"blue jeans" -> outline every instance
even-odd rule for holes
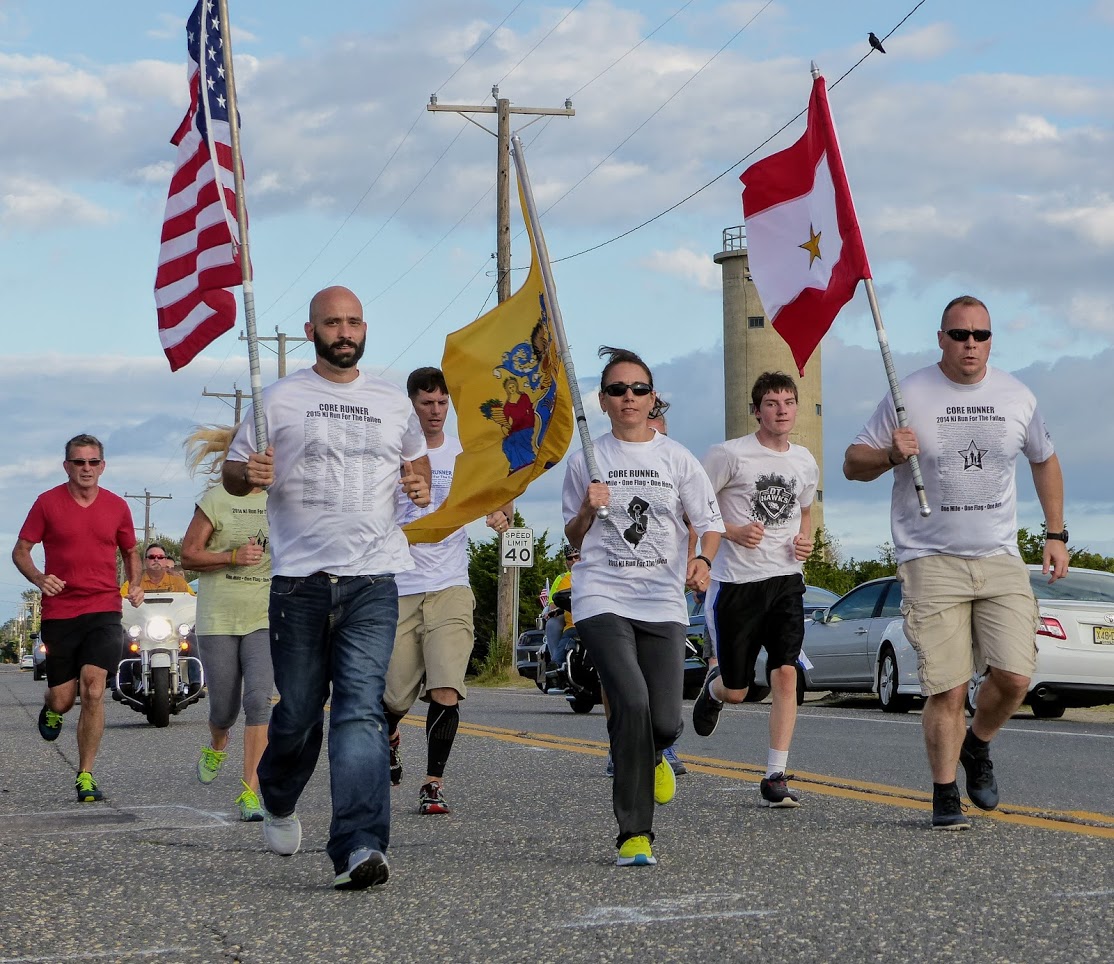
[[[331,695],[329,750],[332,815],[327,851],[338,872],[346,868],[350,852],[364,847],[386,852],[389,843],[390,801],[388,732],[382,703],[385,676],[393,648],[398,612],[397,591],[393,575],[334,577],[318,573],[302,578],[275,576],[272,580],[269,609],[272,660],[279,700],[270,717],[268,744],[258,768],[261,796],[268,811],[281,817],[292,813],[316,766],[323,737],[324,707]]]

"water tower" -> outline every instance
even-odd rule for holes
[[[798,418],[790,441],[804,446],[812,453],[818,465],[820,481],[811,519],[813,531],[824,525],[823,506],[824,469],[821,388],[821,349],[819,345],[807,363],[805,376],[799,376],[792,354],[782,337],[771,327],[750,274],[743,226],[724,229],[722,250],[713,258],[722,268],[725,408],[725,439],[752,433],[757,426],[750,409],[750,390],[759,375],[766,371],[782,371],[793,377],[799,387]]]

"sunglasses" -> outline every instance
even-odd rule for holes
[[[88,465],[92,467],[99,467],[103,462],[103,460],[99,458],[87,459],[80,458],[76,459],[68,459],[67,461],[71,464],[81,467]]]
[[[988,341],[991,337],[993,331],[986,329],[978,329],[974,330],[954,328],[955,329],[945,329],[944,332],[948,337],[957,342],[966,342],[969,337],[973,337],[977,343],[982,343]]]
[[[167,558],[165,555],[149,555],[145,557],[149,560],[163,560]]]
[[[651,393],[653,389],[651,385],[641,382],[630,383],[617,382],[604,386],[603,391],[606,395],[617,398],[625,395],[629,389],[636,397],[643,397]]]

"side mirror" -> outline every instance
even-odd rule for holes
[[[823,624],[826,620],[827,614],[827,610],[823,609],[817,609],[812,612],[811,617],[814,622]]]

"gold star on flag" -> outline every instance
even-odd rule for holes
[[[810,257],[809,268],[811,268],[815,260],[821,259],[820,246],[820,239],[823,232],[816,232],[810,222],[810,237],[808,241],[798,246],[800,248],[809,252]]]

